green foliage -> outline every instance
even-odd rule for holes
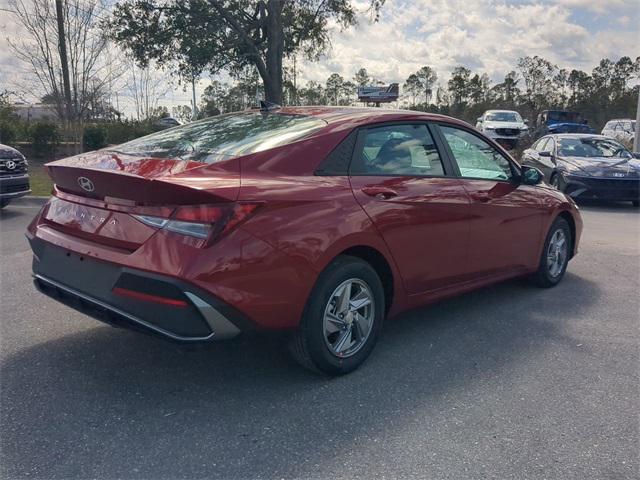
[[[60,133],[57,125],[49,122],[35,122],[29,129],[29,138],[32,144],[34,155],[38,157],[53,158],[60,142]]]
[[[4,120],[0,120],[0,143],[5,144],[12,144],[17,138],[17,130],[15,126],[11,122]]]
[[[107,128],[101,124],[91,124],[84,127],[83,136],[83,151],[89,151],[98,150],[107,146]]]
[[[106,144],[111,145],[120,144],[139,137],[147,135],[156,131],[151,121],[140,121],[127,120],[119,122],[111,122],[103,124],[106,132]]]
[[[356,24],[356,10],[352,0],[238,0],[216,1],[148,0],[123,0],[117,3],[109,27],[111,37],[132,54],[143,67],[153,60],[189,81],[206,70],[215,73],[224,70],[233,74],[249,66],[256,69],[263,81],[266,99],[281,104],[283,91],[283,58],[302,52],[307,58],[318,58],[330,44],[330,26],[332,22],[343,28]],[[374,21],[385,0],[370,0],[370,7]]]

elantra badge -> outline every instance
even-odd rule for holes
[[[92,181],[88,178],[86,177],[78,177],[77,180],[78,185],[84,190],[88,192],[90,192],[94,191],[94,185]]]
[[[624,177],[626,176],[625,173],[619,172],[614,172],[613,175],[613,177]]]

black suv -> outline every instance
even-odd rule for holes
[[[29,182],[28,167],[28,163],[24,156],[17,150],[6,145],[0,144],[0,208],[3,208],[9,204],[12,199],[29,194],[31,192]]]

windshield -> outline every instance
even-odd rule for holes
[[[487,113],[485,117],[487,121],[510,122],[522,122],[522,118],[520,116],[517,112],[490,112],[492,113]]]
[[[632,158],[631,154],[622,144],[610,139],[586,138],[563,138],[558,140],[558,153],[560,156],[614,158]]]
[[[123,144],[113,149],[119,153],[160,158],[173,158],[212,163],[239,156],[266,150],[296,141],[327,125],[324,121],[314,117],[273,113],[262,113],[257,111],[229,114],[216,116],[148,135]]]
[[[547,115],[547,121],[553,123],[581,123],[582,119],[580,114],[576,112],[556,111],[549,111]]]

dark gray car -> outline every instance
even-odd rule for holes
[[[29,194],[31,192],[30,188],[28,170],[28,163],[24,156],[17,150],[6,145],[0,144],[0,209],[5,207],[15,198]]]
[[[593,198],[609,200],[630,201],[637,207],[640,203],[640,161],[620,143],[615,140],[601,135],[581,134],[553,134],[542,137],[523,153],[522,164],[536,167],[542,171],[550,184],[574,198]]]

